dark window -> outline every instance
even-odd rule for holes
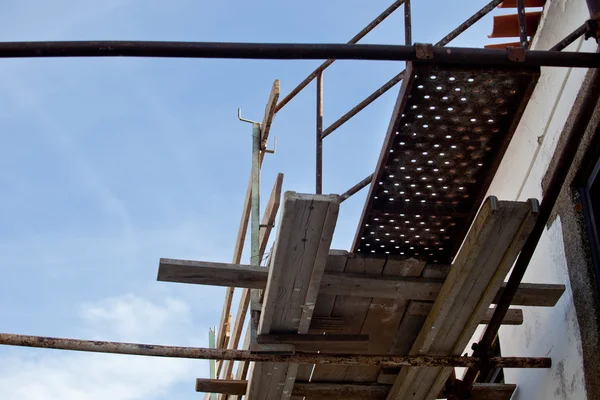
[[[596,280],[600,291],[600,160],[598,156],[598,151],[596,151],[596,156],[590,164],[588,168],[584,183],[580,191],[589,239],[590,246],[597,279]]]

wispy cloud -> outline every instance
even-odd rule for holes
[[[191,391],[193,379],[197,374],[206,375],[207,363],[184,360],[112,355],[20,349],[10,352],[11,356],[5,357],[0,365],[0,392],[4,400],[80,400],[114,400],[161,399],[165,393],[178,385],[183,385]],[[190,341],[184,336],[192,330],[189,308],[183,301],[175,299],[167,299],[162,302],[154,302],[132,294],[128,294],[118,297],[105,299],[99,302],[81,306],[81,330],[94,332],[95,338],[127,341],[144,341],[166,343],[178,342],[184,344]]]

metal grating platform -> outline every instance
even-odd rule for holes
[[[504,69],[484,67],[455,67],[407,63],[407,69],[361,219],[353,247],[355,252],[409,256],[424,259],[431,263],[449,263],[458,250],[480,205],[539,77],[539,69]]]

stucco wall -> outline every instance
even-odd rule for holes
[[[505,381],[519,385],[514,399],[587,399],[586,395],[580,330],[575,309],[564,248],[562,221],[559,216],[544,234],[525,276],[524,282],[559,283],[567,285],[567,290],[555,308],[524,308],[524,325],[500,328],[500,340],[503,356],[550,356],[553,360],[553,367],[549,370],[505,370]],[[542,198],[542,182],[578,92],[588,70],[561,68],[543,68],[541,78],[488,193],[501,199],[514,200],[525,200],[531,197]],[[584,0],[548,0],[540,27],[532,45],[533,49],[547,50],[590,17]],[[581,38],[566,49],[572,51],[596,51],[596,43],[592,40],[585,41]]]

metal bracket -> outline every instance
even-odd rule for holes
[[[241,108],[238,108],[238,118],[240,121],[249,123],[254,124],[260,125],[260,123],[258,122],[243,118],[241,115]]]
[[[254,125],[261,125],[259,122],[243,118],[241,114],[241,108],[238,108],[238,118],[240,121],[250,123]],[[265,142],[264,146],[261,149],[262,152],[270,154],[274,154],[276,151],[276,137],[274,137],[274,146],[272,150],[267,149],[266,144]],[[261,139],[261,144],[262,142],[262,137]]]
[[[424,59],[428,60],[434,58],[433,51],[433,45],[431,44],[419,43],[415,43],[415,46],[414,44],[417,59]]]
[[[586,27],[585,36],[585,40],[592,38],[598,39],[600,36],[600,26],[599,21],[592,19],[591,19],[585,22]]]
[[[274,136],[274,145],[272,150],[267,149],[266,144],[262,150],[265,153],[271,154],[275,154],[276,150],[276,145],[277,143],[276,136]]]
[[[526,49],[523,47],[507,47],[507,55],[509,60],[515,62],[524,62],[526,57]]]

